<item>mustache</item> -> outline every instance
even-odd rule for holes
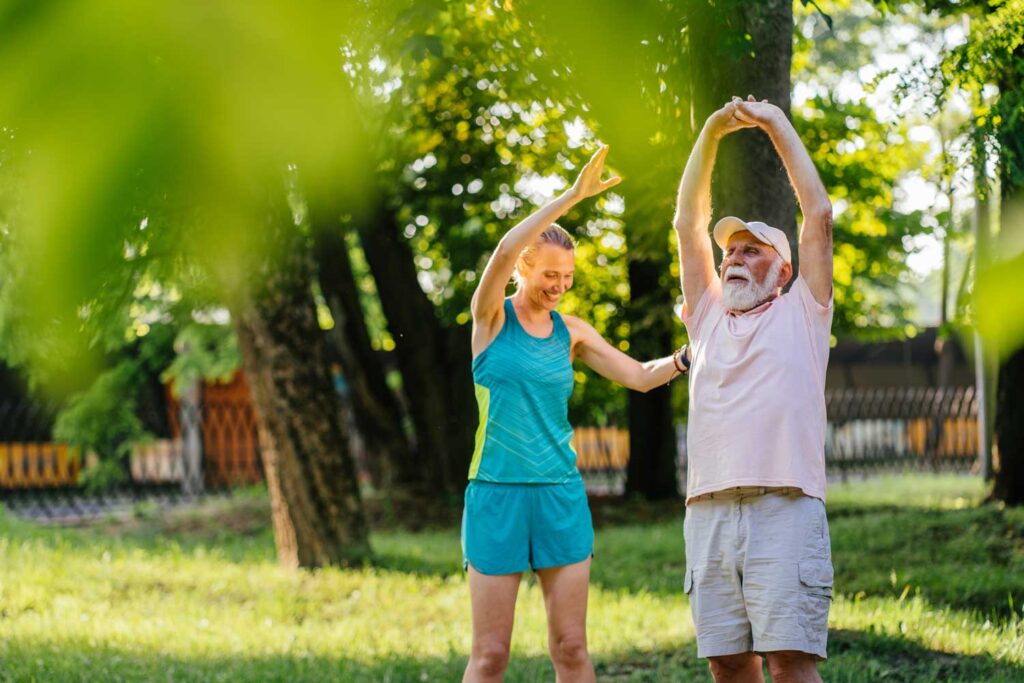
[[[754,282],[754,278],[752,273],[749,268],[743,265],[732,265],[722,272],[722,278],[725,280],[734,275],[744,277],[749,282]]]

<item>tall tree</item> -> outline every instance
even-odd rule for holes
[[[403,429],[403,414],[398,399],[387,383],[384,369],[377,352],[373,349],[359,295],[359,290],[340,221],[341,212],[310,205],[307,210],[313,237],[313,246],[319,285],[336,324],[328,335],[340,359],[341,370],[348,384],[355,424],[371,462],[368,466],[378,489],[389,490],[408,488],[422,479],[421,471],[414,466],[412,447]]]
[[[994,498],[1010,505],[1024,505],[1024,393],[1021,389],[1024,384],[1024,349],[1017,349],[1000,365],[996,395],[995,440],[998,448],[998,453],[992,494]],[[1024,265],[1024,261],[1018,259],[1018,268]]]
[[[445,4],[419,2],[396,23],[389,39],[372,50],[352,54],[347,67],[374,116],[370,122],[382,162],[376,173],[377,202],[373,209],[347,223],[356,231],[372,277],[402,380],[401,387],[415,434],[416,470],[429,491],[457,493],[464,487],[473,446],[478,412],[472,383],[468,304],[479,273],[502,233],[534,198],[520,182],[524,175],[555,174],[573,166],[572,152],[565,153],[566,134],[558,118],[566,115],[566,106],[553,100],[553,90],[535,76],[541,60],[532,48],[536,43],[514,15],[481,0]]]
[[[990,263],[978,258],[975,292],[975,311],[977,324],[987,344],[993,345],[1001,360],[998,374],[995,405],[995,440],[996,452],[993,497],[1011,505],[1024,505],[1024,403],[1021,399],[1021,388],[1024,384],[1024,325],[1017,310],[1020,290],[1024,283],[1024,253],[1020,247],[1024,228],[1020,204],[1024,201],[1024,119],[1020,115],[1024,108],[1024,0],[999,0],[995,2],[949,2],[945,0],[925,0],[925,6],[944,12],[970,12],[971,30],[966,43],[949,54],[944,67],[952,84],[978,91],[988,86],[996,86],[998,95],[975,113],[976,135],[993,142],[998,159],[998,174],[1001,190],[999,233],[991,239],[1002,248],[985,249],[994,257]],[[979,173],[987,173],[987,164],[976,164]],[[985,147],[979,146],[981,158],[988,156]]]
[[[684,150],[692,132],[683,114],[688,101],[687,46],[683,30],[685,18],[672,3],[598,3],[581,23],[579,4],[568,2],[523,3],[522,11],[543,39],[544,46],[558,55],[572,77],[570,85],[595,122],[596,133],[611,146],[610,162],[625,181],[620,189],[626,203],[622,214],[627,258],[628,301],[622,316],[628,330],[628,343],[620,346],[636,358],[649,359],[670,354],[682,329],[672,312],[678,283],[668,231],[675,185],[685,163]],[[645,393],[628,393],[628,422],[630,433],[630,458],[627,468],[626,491],[652,500],[677,497],[677,451],[671,386],[664,386]],[[614,45],[615,49],[595,49]]]
[[[735,95],[745,99],[751,93],[758,99],[766,99],[790,115],[790,80],[793,38],[793,2],[786,0],[768,0],[756,3],[728,0],[722,3],[700,0],[691,4],[688,29],[691,38],[692,120],[698,130],[708,116]],[[786,172],[771,141],[760,131],[751,129],[726,137],[717,156],[713,185],[714,221],[725,215],[735,215],[748,220],[761,220],[785,231],[795,245],[796,239],[796,203]]]
[[[1001,101],[992,115],[1001,119],[996,136],[1000,153],[1001,205],[1003,209],[1001,243],[1011,247],[1024,236],[1024,225],[1020,222],[1024,200],[1024,119],[1021,115],[1024,103],[1024,1],[1006,5],[1008,17],[997,14],[993,30],[988,36],[988,40],[1001,36],[995,45],[1013,48],[1003,53],[1003,63],[997,80]],[[998,373],[995,422],[995,440],[998,450],[998,465],[995,471],[993,496],[1010,505],[1024,505],[1024,335],[1006,352]],[[1009,264],[1000,264],[1017,272],[1011,276],[1015,285],[1024,284],[1024,252],[1020,252]],[[1019,289],[1014,288],[1013,298],[1019,296]],[[999,29],[1005,32],[1000,36]]]
[[[285,203],[283,190],[275,210],[269,210],[263,234],[269,248],[248,267],[248,284],[232,302],[232,313],[261,426],[263,463],[271,500],[272,516],[279,561],[288,568],[351,564],[369,558],[368,529],[344,425],[340,422],[341,406],[333,387],[325,357],[325,339],[318,323],[312,296],[313,265],[310,250]]]
[[[374,274],[383,311],[394,339],[398,365],[402,373],[411,418],[416,428],[418,462],[427,483],[433,491],[453,493],[459,489],[468,469],[476,410],[469,371],[471,362],[468,328],[461,326],[446,327],[439,320],[434,307],[420,284],[412,250],[401,234],[394,210],[385,204],[364,225],[360,234],[367,260]]]

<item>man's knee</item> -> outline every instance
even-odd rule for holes
[[[496,641],[484,641],[474,647],[473,658],[479,672],[485,676],[497,676],[504,672],[508,664],[510,656],[510,649],[507,643]]]
[[[724,678],[742,673],[748,669],[755,666],[760,666],[760,658],[752,652],[747,652],[738,654],[710,657],[709,660],[709,666],[713,675],[717,678],[721,677]]]
[[[555,662],[567,668],[574,668],[585,665],[589,658],[585,636],[581,635],[566,635],[551,638],[549,645],[552,658]]]
[[[766,652],[768,670],[773,680],[779,683],[785,683],[789,681],[796,681],[817,680],[816,658],[808,653],[793,651]]]

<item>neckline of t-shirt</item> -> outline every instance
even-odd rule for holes
[[[557,332],[557,326],[555,311],[550,311],[549,314],[552,321],[552,330],[549,335],[542,337],[531,334],[523,325],[519,319],[515,306],[510,296],[507,300],[509,303],[514,321],[521,331],[530,339],[538,341],[546,341],[554,338]]]
[[[781,296],[776,296],[751,309],[737,313],[729,309],[726,309],[726,314],[735,318],[739,318],[751,315],[756,315],[762,313],[770,308]]]

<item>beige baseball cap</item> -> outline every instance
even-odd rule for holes
[[[736,217],[728,216],[718,221],[713,230],[713,236],[715,241],[720,248],[725,249],[729,239],[734,233],[747,230],[760,241],[773,247],[786,263],[791,263],[791,250],[787,236],[782,230],[768,225],[760,221],[744,221]]]

